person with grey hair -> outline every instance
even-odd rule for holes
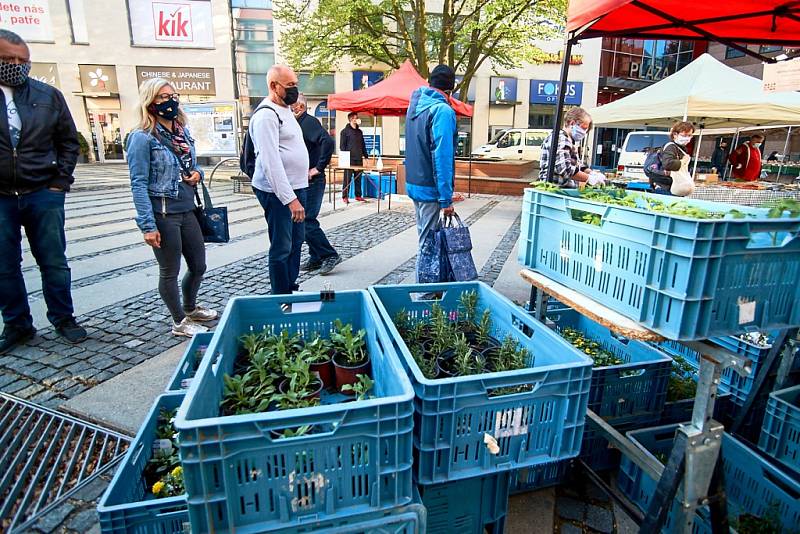
[[[305,203],[308,184],[308,153],[303,140],[302,130],[289,107],[297,101],[299,94],[297,76],[289,66],[275,65],[269,70],[267,78],[269,94],[252,114],[249,129],[256,155],[255,171],[252,182],[254,192],[263,209],[267,223],[270,242],[268,257],[271,290],[272,294],[290,294],[299,288],[296,281],[299,274],[301,249],[304,238]]]
[[[317,119],[307,113],[307,102],[305,96],[300,94],[297,102],[291,107],[303,133],[303,137],[309,156],[309,164],[305,227],[305,239],[309,249],[309,258],[305,264],[300,267],[302,271],[319,271],[319,275],[328,275],[342,260],[340,256],[330,243],[321,227],[317,218],[322,204],[326,184],[325,171],[331,159],[335,146],[334,140],[325,130]]]
[[[0,341],[0,354],[32,338],[36,332],[27,298],[27,292],[21,269],[22,254],[21,245],[23,227],[33,255],[39,267],[48,320],[53,324],[57,333],[68,342],[77,343],[87,338],[87,332],[75,321],[71,290],[71,277],[66,255],[65,216],[64,207],[66,194],[74,180],[73,172],[80,152],[76,128],[64,98],[59,90],[29,77],[31,66],[29,47],[19,35],[7,30],[0,30],[0,305],[4,326]]]

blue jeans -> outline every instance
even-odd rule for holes
[[[304,238],[304,223],[296,223],[292,221],[290,209],[281,203],[275,194],[253,189],[264,211],[267,223],[270,242],[268,257],[269,272],[272,294],[290,294],[298,288],[296,281],[299,274],[301,249]],[[306,189],[299,189],[294,192],[301,204],[306,206]]]
[[[330,243],[321,227],[317,218],[319,214],[324,195],[326,183],[324,174],[320,174],[310,179],[307,190],[307,195],[305,227],[305,240],[309,248],[309,260],[313,263],[318,263],[327,258],[336,256],[337,252]]]
[[[419,283],[419,259],[423,244],[430,233],[435,230],[438,224],[440,216],[440,206],[437,201],[431,202],[422,202],[414,200],[413,203],[415,210],[415,216],[419,239],[418,244],[418,251],[416,265],[416,279]]]
[[[71,295],[71,276],[65,253],[66,248],[64,204],[66,193],[44,189],[18,196],[0,195],[0,308],[5,325],[29,329],[33,323],[27,299],[27,293],[22,272],[21,226],[25,228],[25,232],[42,277],[42,289],[47,308],[47,317],[52,324],[57,325],[72,317],[74,312]]]

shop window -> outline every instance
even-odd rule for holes
[[[266,74],[247,74],[247,87],[249,96],[254,97],[258,96],[263,97],[267,96],[269,93],[267,85]]]
[[[262,73],[266,74],[275,62],[275,58],[274,53],[258,53],[248,52],[243,54],[245,61],[245,71],[248,73]]]
[[[298,73],[300,91],[307,95],[326,95],[335,93],[334,82],[334,74],[320,74],[313,76],[308,73]]]
[[[763,54],[764,53],[768,53],[782,51],[783,47],[779,45],[761,45],[759,49],[759,52]]]
[[[741,51],[732,47],[728,46],[727,48],[726,46],[725,58],[728,59],[732,59],[736,58],[743,57],[745,56],[744,52]]]
[[[272,0],[231,0],[231,7],[236,8],[264,9],[272,9]]]

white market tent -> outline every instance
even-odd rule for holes
[[[703,125],[705,129],[720,128],[737,128],[749,126],[773,126],[791,124],[800,124],[800,92],[765,93],[762,88],[762,81],[728,67],[708,54],[704,54],[690,64],[659,82],[617,101],[589,110],[595,125],[625,126],[630,127],[651,126],[670,127],[676,120],[690,120]]]

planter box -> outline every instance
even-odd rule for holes
[[[369,290],[397,348],[415,391],[414,462],[415,480],[421,484],[434,484],[547,463],[577,456],[580,450],[591,377],[591,360],[576,350],[557,334],[488,286],[479,282],[439,284],[372,286]],[[392,321],[401,308],[412,319],[423,318],[428,314],[433,301],[417,298],[431,292],[442,292],[440,304],[449,315],[457,310],[461,293],[475,290],[478,294],[478,316],[486,309],[492,310],[493,336],[501,340],[509,333],[534,356],[534,365],[527,369],[450,378],[428,379],[424,377]],[[501,388],[532,385],[530,391],[503,395]],[[485,444],[487,435],[495,439],[501,450],[493,455]]]
[[[800,474],[800,405],[800,385],[771,393],[768,402],[758,445],[760,449],[774,458],[793,472],[796,479]]]
[[[639,422],[652,424],[663,410],[673,360],[663,352],[649,344],[614,335],[611,331],[574,310],[566,308],[547,312],[547,318],[553,321],[557,330],[569,327],[584,333],[586,338],[599,342],[601,347],[615,355],[626,363],[617,365],[593,368],[588,408],[613,424],[622,424]]]
[[[759,217],[742,219],[698,220],[641,209],[607,205],[573,196],[525,189],[519,249],[520,263],[596,300],[669,339],[678,340],[701,339],[750,331],[789,328],[800,324],[800,238],[800,219],[766,219],[766,210],[709,202],[674,198],[661,195],[644,195],[666,203],[680,202],[712,211],[738,210]],[[601,226],[581,222],[584,213],[600,215]]]
[[[188,526],[189,520],[185,495],[161,499],[156,499],[145,486],[142,476],[145,467],[153,455],[152,445],[155,439],[159,413],[161,409],[173,410],[179,407],[184,398],[184,393],[169,393],[160,396],[153,405],[137,435],[116,472],[112,481],[101,498],[97,508],[101,529],[104,534],[126,534],[130,533],[155,534],[183,534]]]
[[[337,521],[361,514],[403,506],[412,502],[412,461],[413,391],[397,357],[396,352],[366,291],[344,291],[333,294],[332,300],[321,301],[318,293],[257,297],[238,297],[230,299],[177,418],[192,529],[198,532],[265,532],[284,528],[297,529],[310,522]],[[309,337],[316,331],[327,337],[337,319],[367,331],[366,341],[375,383],[371,399],[324,405],[315,407],[233,416],[218,415],[223,392],[223,375],[231,373],[238,353],[242,333],[287,330]],[[298,437],[278,439],[272,432],[312,424],[312,432]]]

